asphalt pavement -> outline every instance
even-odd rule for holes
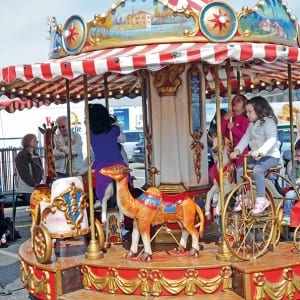
[[[20,280],[20,270],[18,256],[19,247],[22,243],[30,238],[30,233],[31,217],[29,213],[29,206],[24,205],[24,203],[18,203],[16,211],[16,229],[21,237],[21,238],[14,240],[8,240],[7,242],[8,248],[0,248],[0,300],[3,299],[17,300],[34,299],[23,286]],[[133,170],[132,175],[135,176],[136,180],[134,180],[134,186],[140,188],[145,184],[145,172],[144,165],[134,163],[129,165]],[[5,213],[5,217],[12,217],[12,195],[8,195],[4,197]]]

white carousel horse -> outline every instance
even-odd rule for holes
[[[229,139],[223,136],[222,144],[223,148],[222,149],[223,164],[224,186],[224,195],[228,194],[233,188],[236,182],[235,168],[235,164],[229,159],[229,156],[231,148],[231,144]],[[211,206],[215,207],[215,216],[220,216],[220,206],[219,183],[219,163],[216,161],[217,165],[215,172],[213,185],[207,193],[205,205],[205,215],[207,219],[211,219]],[[218,141],[217,136],[215,133],[213,136],[213,144],[212,151],[216,153],[218,150]]]

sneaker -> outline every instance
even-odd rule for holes
[[[287,217],[285,215],[281,221],[281,225],[284,226],[289,226],[290,224],[290,217]]]
[[[233,211],[238,212],[242,210],[242,197],[240,194],[237,199],[233,208]],[[251,201],[247,195],[245,196],[244,197],[244,204],[246,208],[249,208],[251,205]]]
[[[270,206],[270,201],[269,201],[264,197],[257,197],[255,203],[254,208],[252,210],[252,214],[259,214],[263,212],[266,208]]]

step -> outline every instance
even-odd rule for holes
[[[218,299],[227,300],[240,300],[244,299],[232,291],[227,291],[222,293],[214,294],[206,294],[190,296],[182,295],[174,296],[176,295],[168,296],[163,296],[159,297],[149,296],[129,295],[111,294],[106,294],[91,290],[87,290],[83,289],[74,292],[63,295],[57,298],[59,300],[83,300],[81,299],[90,300],[98,299],[109,300],[113,300],[117,299],[124,300],[132,300],[133,298],[136,300],[174,300],[172,299],[181,300],[196,300],[200,299],[211,300],[220,300]]]

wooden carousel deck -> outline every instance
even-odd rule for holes
[[[39,299],[94,299],[95,297],[108,300],[118,298],[125,300],[134,297],[138,299],[192,299],[270,299],[300,299],[300,254],[295,251],[293,244],[289,242],[281,243],[272,251],[254,261],[237,261],[233,259],[229,261],[217,260],[218,246],[214,243],[202,243],[203,249],[198,257],[191,258],[185,255],[178,255],[173,252],[174,245],[170,244],[160,245],[158,250],[154,248],[153,260],[149,262],[142,262],[137,259],[125,260],[124,255],[127,250],[121,245],[112,245],[104,255],[104,259],[94,260],[89,260],[85,258],[87,246],[84,238],[80,238],[63,242],[59,257],[53,257],[53,263],[39,265],[31,248],[30,240],[23,243],[20,248],[19,254],[21,265],[21,279],[28,292]]]

